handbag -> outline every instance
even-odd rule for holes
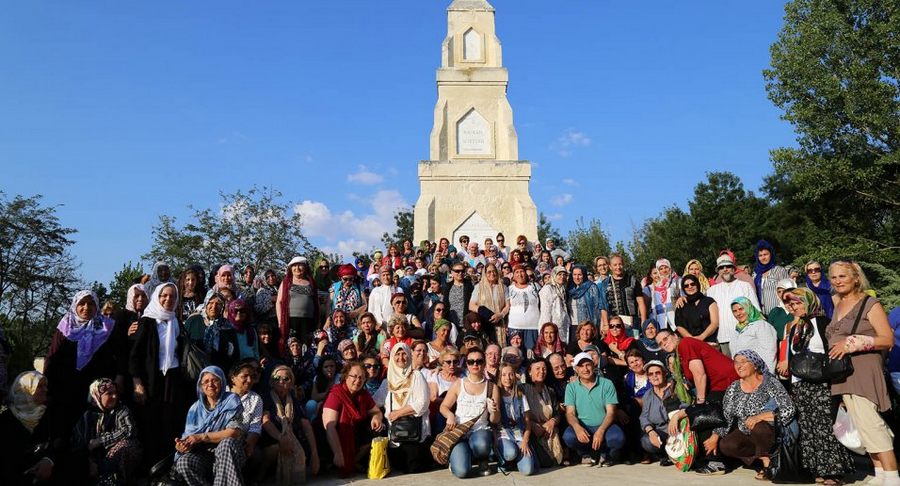
[[[186,332],[182,329],[181,335],[185,343],[183,347],[181,355],[179,358],[180,366],[184,377],[192,383],[197,382],[202,371],[205,368],[210,364],[209,355],[203,348],[192,342]]]
[[[691,429],[698,432],[724,427],[729,425],[725,418],[720,404],[707,402],[700,404],[696,403],[687,407],[685,411],[690,422]]]
[[[389,434],[391,441],[399,443],[414,443],[421,442],[422,436],[422,417],[408,416],[404,416],[390,423]]]
[[[806,381],[814,383],[822,383],[843,380],[854,372],[851,358],[848,354],[838,360],[832,359],[825,353],[815,353],[807,349],[791,357],[789,363],[789,367],[791,374]],[[851,331],[851,335],[855,334],[864,311],[865,306],[869,296],[865,295]],[[825,339],[823,329],[819,333],[824,349],[828,350],[829,346]]]
[[[814,483],[814,475],[803,466],[799,440],[800,431],[798,423],[795,419],[786,427],[778,426],[779,436],[770,459],[769,472],[772,482],[776,484],[799,483]]]
[[[676,468],[682,472],[687,472],[693,463],[697,449],[697,443],[696,436],[691,430],[691,426],[687,418],[679,420],[679,429],[678,433],[671,435],[667,440],[664,448],[667,455],[674,464]]]
[[[449,457],[453,448],[471,429],[484,413],[483,412],[464,423],[458,425],[450,430],[446,430],[436,436],[434,441],[430,448],[433,457],[438,464],[445,467],[449,462]],[[488,380],[486,394],[489,399],[492,395],[492,389],[493,383]]]

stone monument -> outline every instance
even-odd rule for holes
[[[434,112],[434,122],[430,139],[430,160],[419,162],[420,195],[415,205],[414,226],[415,242],[448,237],[454,245],[464,233],[480,246],[486,237],[494,238],[501,231],[514,247],[516,235],[523,234],[531,241],[537,240],[537,209],[529,194],[531,167],[530,161],[518,160],[517,134],[513,123],[512,110],[507,98],[508,73],[502,62],[501,44],[495,34],[494,8],[485,0],[454,0],[448,9],[448,33],[442,44],[442,61],[437,73],[438,98]]]

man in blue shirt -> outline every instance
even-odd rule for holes
[[[612,382],[595,372],[595,365],[590,354],[582,352],[575,356],[572,365],[576,372],[578,379],[568,384],[565,391],[566,418],[569,425],[563,435],[563,440],[568,447],[578,452],[582,458],[582,463],[594,466],[598,464],[602,467],[611,466],[624,444],[624,434],[620,427],[613,424],[616,406],[618,402],[615,388]]]

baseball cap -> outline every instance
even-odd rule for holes
[[[588,352],[582,352],[577,354],[574,358],[572,362],[572,366],[573,368],[579,365],[582,361],[587,360],[593,362],[593,358]]]

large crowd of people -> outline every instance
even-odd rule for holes
[[[773,245],[760,240],[752,263],[741,267],[730,250],[722,249],[711,272],[696,259],[686,262],[683,275],[664,257],[649,269],[628,269],[621,255],[600,255],[591,262],[576,262],[552,240],[531,242],[521,235],[508,247],[502,233],[479,244],[463,235],[455,247],[447,238],[414,246],[409,240],[347,265],[297,256],[283,269],[257,269],[250,265],[176,269],[161,261],[129,289],[123,310],[87,291],[76,292],[52,339],[42,370],[20,373],[10,384],[0,418],[0,476],[3,484],[135,484],[139,478],[186,485],[299,484],[319,475],[347,477],[367,473],[372,440],[385,436],[391,473],[415,474],[446,466],[458,478],[501,472],[530,475],[558,466],[608,467],[616,464],[651,463],[687,470],[667,445],[691,429],[697,442],[689,468],[702,475],[723,474],[737,467],[755,467],[758,480],[773,480],[777,456],[789,437],[796,437],[797,467],[821,484],[838,485],[861,464],[832,429],[839,410],[850,417],[875,475],[868,484],[899,485],[895,447],[897,395],[900,391],[900,307],[887,314],[855,261],[809,262],[801,270],[778,266]]]

